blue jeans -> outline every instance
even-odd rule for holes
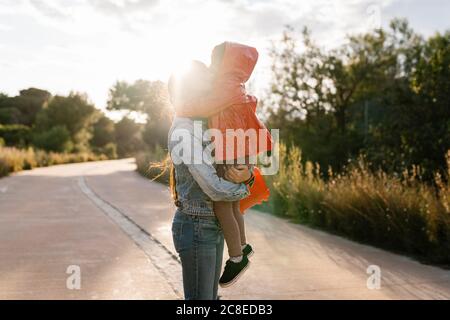
[[[217,219],[213,216],[197,216],[184,214],[177,209],[172,225],[172,233],[175,248],[181,259],[183,280],[184,294],[186,300],[217,300],[218,284],[221,272],[224,244],[223,235]]]

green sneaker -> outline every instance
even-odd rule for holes
[[[252,246],[248,244],[247,243],[243,250],[243,255],[247,256],[249,259],[254,253]]]
[[[224,271],[220,279],[219,278],[219,283],[220,287],[225,288],[230,286],[236,282],[245,271],[248,267],[250,263],[247,257],[248,256],[243,255],[241,262],[237,263],[230,261],[232,260],[227,260]]]

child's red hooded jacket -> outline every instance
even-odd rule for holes
[[[271,150],[272,144],[271,135],[265,126],[260,122],[255,113],[257,102],[256,97],[247,94],[244,85],[249,79],[258,59],[258,53],[255,48],[235,43],[226,42],[223,57],[215,77],[212,91],[205,97],[189,102],[177,111],[177,115],[193,117],[209,117],[209,129],[219,129],[222,134],[222,147],[216,144],[215,157],[217,161],[241,158],[247,156],[253,156]],[[245,146],[240,146],[235,139],[236,129],[241,129],[248,134],[245,137]]]

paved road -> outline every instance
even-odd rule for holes
[[[166,187],[142,178],[134,171],[135,165],[132,159],[63,165],[26,171],[0,180],[0,299],[178,299],[182,297],[181,270],[171,241],[170,224],[174,209]],[[405,257],[353,242],[277,218],[267,214],[251,211],[246,216],[248,237],[255,249],[251,267],[237,285],[219,292],[223,299],[450,299],[450,271],[424,265]],[[381,289],[367,289],[367,267],[375,264],[381,269]],[[81,267],[81,289],[67,289],[67,268],[72,265]]]

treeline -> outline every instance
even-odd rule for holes
[[[169,117],[165,95],[165,86],[160,82],[152,82],[139,80],[132,84],[118,82],[111,88],[107,108],[109,110],[121,110],[126,115],[118,122],[113,121],[91,103],[86,95],[78,93],[71,93],[67,96],[58,95],[54,96],[48,91],[35,88],[21,90],[18,96],[10,97],[4,94],[0,94],[0,144],[9,147],[26,148],[30,147],[50,152],[71,153],[91,152],[98,155],[104,155],[109,158],[132,156],[139,151],[145,150],[163,142],[162,135],[158,136],[159,127],[164,127],[163,131],[168,129]],[[138,123],[132,119],[133,112],[146,119],[146,123]],[[166,122],[160,122],[162,115],[166,116]]]
[[[350,36],[344,44],[332,50],[325,50],[315,44],[308,29],[304,29],[299,38],[291,27],[286,30],[281,41],[273,46],[273,80],[270,92],[265,101],[269,125],[274,128],[281,128],[281,138],[289,146],[297,146],[302,150],[303,160],[318,163],[325,178],[329,167],[338,172],[363,153],[371,169],[382,169],[386,172],[400,175],[404,169],[420,166],[419,176],[431,182],[436,172],[445,172],[446,166],[445,156],[450,147],[450,47],[450,31],[425,38],[413,31],[405,20],[393,20],[388,30],[375,30],[365,34]]]

